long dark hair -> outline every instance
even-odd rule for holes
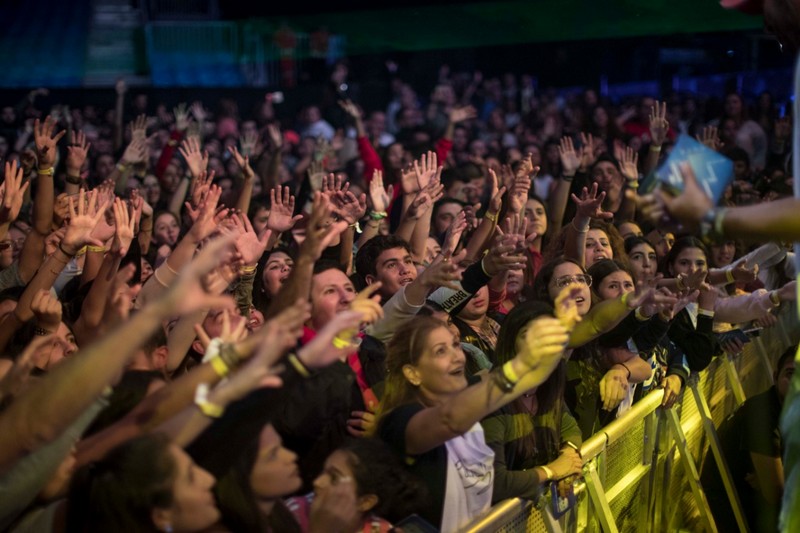
[[[696,237],[692,236],[685,236],[678,239],[664,258],[664,260],[660,268],[665,277],[674,277],[670,272],[670,266],[676,261],[678,256],[685,250],[691,248],[698,248],[704,253],[707,265],[708,263],[710,254],[704,243]]]
[[[169,451],[170,441],[165,434],[156,433],[135,438],[115,448],[101,461],[87,465],[77,471],[71,483],[68,500],[67,531],[73,533],[102,531],[153,532],[158,531],[152,519],[153,508],[170,508],[173,501],[173,485],[176,474],[176,464]]]
[[[599,302],[602,299],[598,291],[600,284],[604,278],[613,273],[621,271],[627,273],[634,281],[635,277],[628,265],[616,259],[604,259],[594,263],[587,271],[593,280],[592,287],[593,294]]]
[[[386,367],[387,371],[383,398],[377,410],[375,428],[379,426],[382,418],[394,408],[407,404],[420,401],[417,390],[406,378],[402,370],[405,365],[416,365],[424,352],[427,340],[431,332],[439,328],[448,328],[445,323],[432,317],[415,317],[396,330],[394,335],[387,345]]]
[[[533,289],[533,297],[537,300],[553,305],[554,302],[549,293],[549,284],[553,276],[555,269],[562,264],[567,263],[571,263],[579,267],[583,273],[586,273],[585,269],[576,261],[562,256],[551,260],[544,264],[540,270],[534,282]]]
[[[397,455],[380,439],[353,439],[338,449],[346,454],[356,482],[357,496],[375,495],[379,501],[369,512],[392,523],[398,522],[404,518],[419,511],[428,501],[426,487],[401,464]]]
[[[515,357],[517,350],[516,346],[517,340],[523,329],[536,319],[546,315],[553,316],[553,307],[542,301],[528,301],[514,307],[505,318],[499,334],[495,354],[497,365],[501,366]],[[557,411],[556,421],[560,424],[560,411],[562,406],[566,376],[566,365],[562,359],[545,382],[540,385],[534,394],[537,402],[537,416],[553,411]],[[534,430],[526,433],[521,427],[513,433],[524,436],[514,441],[516,457],[523,462],[534,455],[537,444]],[[530,414],[521,396],[510,403],[506,408],[510,414]]]
[[[254,439],[242,450],[238,451],[239,458],[230,470],[218,480],[214,490],[221,515],[221,521],[230,531],[248,533],[260,533],[266,531],[273,531],[291,533],[298,533],[302,530],[293,515],[280,498],[276,499],[275,503],[269,515],[265,517],[258,504],[258,499],[252,488],[251,479],[251,473],[258,457],[259,447],[259,439]]]

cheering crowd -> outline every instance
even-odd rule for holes
[[[791,118],[767,92],[749,103],[740,95],[647,97],[611,104],[589,89],[578,94],[536,93],[530,76],[491,78],[442,69],[429,95],[396,78],[381,108],[367,109],[333,90],[288,117],[269,96],[248,113],[231,98],[169,108],[118,83],[115,109],[36,105],[43,89],[0,111],[0,156],[5,164],[0,210],[0,525],[2,531],[338,531],[383,531],[425,521],[436,530],[455,531],[499,501],[515,497],[539,499],[553,481],[564,492],[582,472],[581,443],[657,387],[668,410],[679,401],[690,373],[704,370],[716,355],[740,353],[746,340],[734,333],[775,327],[777,309],[797,299],[793,255],[783,242],[738,242],[712,225],[678,224],[670,197],[640,195],[640,180],[655,172],[680,134],[690,135],[734,161],[734,179],[722,198],[725,206],[749,206],[791,196]],[[785,353],[776,367],[776,386],[728,432],[742,456],[735,479],[752,528],[776,528],[783,480],[777,419],[795,364]],[[717,500],[709,481],[709,500],[718,521],[730,515],[723,487]],[[340,85],[349,74],[341,63],[331,77]]]

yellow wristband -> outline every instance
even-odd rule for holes
[[[346,348],[352,346],[352,343],[348,341],[337,336],[335,338],[334,336],[332,343],[335,348],[340,349]]]
[[[91,246],[91,245],[86,247],[87,251],[92,252],[99,252],[104,253],[108,251],[105,247],[101,246]]]
[[[735,279],[732,270],[728,269],[730,270],[726,270],[726,278],[728,283],[734,283],[735,281]]]
[[[302,377],[307,378],[310,376],[310,372],[294,353],[290,353],[287,358],[287,359],[292,366]]]
[[[661,152],[662,148],[661,146],[658,146],[651,144],[649,149],[653,152]]]
[[[39,176],[53,176],[54,174],[54,170],[53,166],[48,168],[42,169],[38,169],[38,172],[37,172]]]
[[[539,468],[540,468],[545,472],[546,478],[544,481],[549,481],[554,480],[555,476],[554,472],[546,466],[540,464]]]
[[[208,400],[209,389],[208,385],[204,383],[199,383],[195,391],[194,403],[204,415],[210,418],[220,418],[224,412],[224,408],[218,405],[213,403]]]
[[[502,371],[505,377],[511,382],[515,384],[520,381],[520,376],[516,373],[511,362],[509,361],[502,366]]]
[[[209,363],[212,367],[217,375],[221,378],[226,376],[229,374],[230,370],[226,363],[218,356],[213,356],[209,361]]]
[[[493,215],[487,211],[484,216],[488,219],[493,223],[497,223],[498,214],[497,213]]]
[[[239,269],[239,273],[242,274],[248,274],[256,272],[257,266],[244,266]]]

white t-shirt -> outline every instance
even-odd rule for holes
[[[494,452],[485,442],[482,426],[477,422],[466,434],[447,441],[446,445],[448,458],[445,499],[441,527],[441,531],[445,533],[457,531],[468,522],[490,508],[492,495],[494,475]]]

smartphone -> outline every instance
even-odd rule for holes
[[[730,331],[724,332],[717,335],[719,342],[722,344],[732,340],[737,340],[744,344],[751,342],[751,337],[745,331],[741,329],[735,329]]]

